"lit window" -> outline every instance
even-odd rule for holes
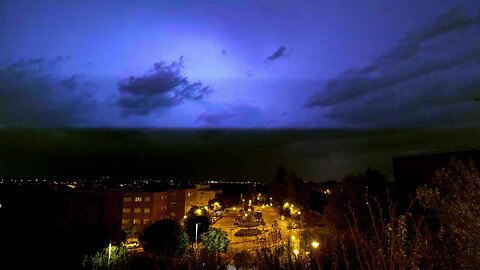
[[[131,197],[124,197],[123,201],[126,202],[130,202],[131,201]]]
[[[173,212],[171,212],[170,215],[171,217],[175,217],[175,213]]]
[[[150,208],[144,208],[144,213],[150,213]]]
[[[135,197],[135,202],[141,202],[142,201],[142,197]]]
[[[131,213],[131,209],[129,208],[123,208],[123,213]]]
[[[171,206],[174,207],[176,206],[176,202],[171,202]]]
[[[140,224],[140,219],[133,219],[133,224]]]
[[[150,202],[151,198],[149,197],[145,197],[145,202]]]
[[[143,224],[147,224],[151,222],[150,221],[149,219],[144,219],[143,222]]]
[[[134,213],[141,213],[141,208],[135,208],[134,211]]]
[[[188,191],[187,196],[190,197],[191,195],[190,191],[189,193]]]
[[[122,219],[122,224],[126,224],[130,223],[130,220],[126,219]]]

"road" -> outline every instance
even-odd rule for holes
[[[252,251],[256,249],[254,241],[257,237],[238,237],[234,235],[240,228],[234,225],[235,218],[239,213],[239,211],[230,209],[229,213],[224,213],[224,216],[211,227],[219,228],[227,233],[230,241],[229,247],[235,252],[245,251]],[[263,217],[265,221],[266,225],[257,227],[259,229],[264,232],[268,232],[270,230],[273,223],[276,220],[281,231],[282,239],[287,239],[287,237],[291,237],[292,233],[288,230],[287,225],[287,221],[281,220],[280,216],[274,208],[270,207],[266,207],[263,209],[261,209],[263,213]],[[298,232],[295,232],[292,234],[296,235],[296,242],[299,242]]]

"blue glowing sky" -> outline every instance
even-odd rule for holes
[[[118,0],[80,1],[36,1],[0,0],[0,127],[189,127],[271,128],[284,127],[310,128],[351,127],[355,128],[479,126],[479,103],[474,101],[480,94],[480,2],[472,0],[404,0],[400,1],[358,0],[226,1],[122,1]]]

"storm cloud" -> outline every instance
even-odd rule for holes
[[[0,70],[0,125],[10,127],[46,127],[69,126],[81,126],[91,122],[89,115],[95,105],[89,91],[94,85],[86,80],[83,76],[76,74],[63,78],[60,74],[61,65],[69,58],[59,57],[52,60],[41,58],[26,60],[20,60]]]
[[[264,61],[265,63],[269,63],[277,60],[283,57],[285,57],[289,54],[286,51],[286,47],[284,46],[280,46],[274,53],[267,57],[266,57]]]
[[[118,86],[120,93],[118,104],[121,107],[123,115],[149,115],[152,111],[165,109],[179,105],[188,100],[199,100],[209,95],[212,91],[208,86],[204,86],[201,82],[190,82],[187,77],[181,73],[184,68],[183,57],[178,60],[173,62],[169,65],[164,62],[155,63],[152,69],[143,75],[139,76],[131,76],[127,79],[122,80]]]
[[[310,98],[306,105],[308,107],[322,107],[326,109],[328,117],[338,120],[350,126],[397,127],[477,125],[480,120],[480,105],[473,100],[480,95],[480,20],[480,9],[477,4],[475,8],[467,7],[457,7],[440,16],[422,28],[409,34],[396,45],[371,64],[362,68],[348,70],[341,75],[328,81],[324,89]]]
[[[218,106],[208,111],[203,113],[198,116],[196,122],[203,124],[206,126],[225,127],[256,127],[265,125],[265,118],[262,113],[257,107],[247,104],[229,104],[231,105]]]

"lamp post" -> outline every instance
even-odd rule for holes
[[[196,223],[195,226],[195,244],[198,245],[198,227],[199,223]]]
[[[107,264],[108,270],[110,266],[111,250],[112,248],[111,241],[109,242],[108,251],[108,260]]]

